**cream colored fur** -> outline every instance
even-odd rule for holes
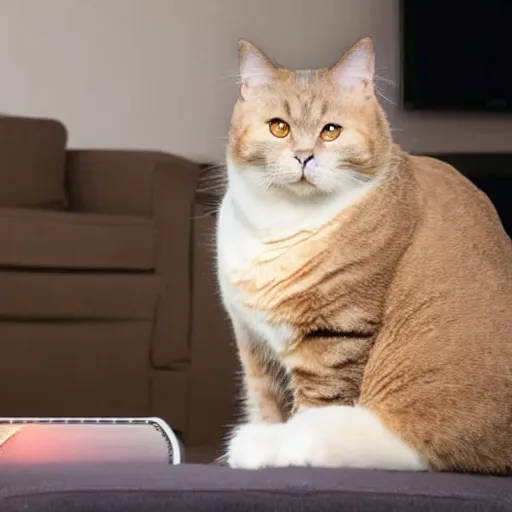
[[[244,378],[245,422],[233,430],[226,452],[227,463],[236,468],[301,465],[420,471],[459,471],[504,474],[512,471],[512,245],[488,199],[455,169],[437,160],[410,156],[393,143],[386,117],[373,91],[374,55],[371,41],[363,38],[332,67],[297,72],[277,66],[246,41],[239,44],[242,85],[230,128],[227,161],[228,186],[217,219],[217,270],[222,301],[232,321]]]

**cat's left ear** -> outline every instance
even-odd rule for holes
[[[342,87],[355,88],[359,88],[369,94],[373,94],[373,85],[375,70],[375,56],[373,43],[370,37],[365,37],[352,46],[331,69],[334,80],[338,82]]]
[[[252,44],[245,40],[239,40],[238,45],[238,52],[240,72],[241,82],[241,91],[242,97],[246,98],[253,87],[270,83],[272,81],[276,67],[267,57]]]

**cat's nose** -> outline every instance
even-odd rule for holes
[[[310,151],[297,151],[295,154],[295,159],[300,163],[303,168],[305,168],[308,162],[312,160],[314,158],[314,154]]]

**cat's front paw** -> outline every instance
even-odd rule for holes
[[[357,432],[357,428],[351,428],[347,424],[354,409],[353,407],[318,407],[304,410],[298,413],[287,422],[286,431],[280,448],[277,466],[297,466],[332,467],[343,466],[350,456],[350,443],[357,444]]]
[[[276,466],[282,441],[283,424],[247,423],[236,428],[228,445],[226,456],[226,460],[229,466],[233,468],[248,469],[257,469],[267,467]]]

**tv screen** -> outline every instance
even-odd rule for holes
[[[467,110],[512,111],[512,0],[401,0],[402,103],[405,109],[436,110]]]

